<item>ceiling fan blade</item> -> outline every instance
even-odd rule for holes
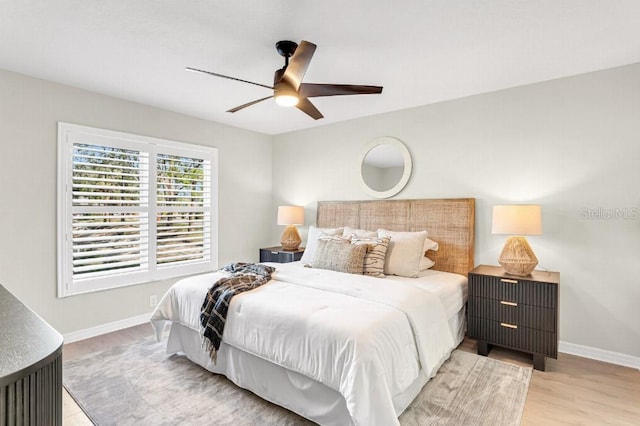
[[[282,78],[286,82],[290,84],[296,91],[300,85],[305,74],[316,49],[316,45],[312,43],[303,40],[298,46],[290,60]]]
[[[338,84],[321,84],[303,83],[300,85],[299,92],[300,96],[305,98],[312,97],[332,96],[343,95],[374,94],[382,93],[383,87],[379,86],[354,85]]]
[[[214,76],[228,79],[246,83],[251,84],[270,89],[273,89],[273,87],[241,79],[216,73],[204,70],[197,69],[190,67],[186,67],[185,70],[189,71],[202,73]]]
[[[227,111],[227,112],[234,113],[240,110],[258,103],[271,98],[274,96],[272,94],[271,96],[265,97],[248,103],[238,106]]]
[[[323,118],[323,116],[320,112],[308,99],[304,98],[300,98],[298,103],[296,106],[297,108],[316,120]]]

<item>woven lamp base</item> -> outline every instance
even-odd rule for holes
[[[296,251],[299,247],[302,241],[297,229],[295,225],[288,225],[283,233],[281,240],[281,245],[285,251]]]
[[[515,236],[507,239],[499,259],[500,264],[508,274],[520,276],[528,276],[534,270],[538,263],[538,260],[525,237]]]

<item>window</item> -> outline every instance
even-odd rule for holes
[[[214,270],[217,266],[217,149],[68,124],[59,122],[58,137],[58,276],[58,293],[59,297],[147,282],[184,275]]]

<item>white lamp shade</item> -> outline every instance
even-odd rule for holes
[[[278,206],[277,223],[279,225],[304,225],[304,207],[300,206]]]
[[[523,236],[526,235],[542,235],[541,205],[498,205],[493,207],[492,224],[492,234],[502,234]]]

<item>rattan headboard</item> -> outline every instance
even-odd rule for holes
[[[475,198],[457,199],[380,200],[370,201],[318,201],[317,227],[333,227],[348,226],[360,229],[375,230],[382,228],[395,231],[414,231],[427,230],[429,238],[439,243],[439,248],[437,252],[430,251],[427,255],[435,261],[433,269],[466,275],[474,266]]]

